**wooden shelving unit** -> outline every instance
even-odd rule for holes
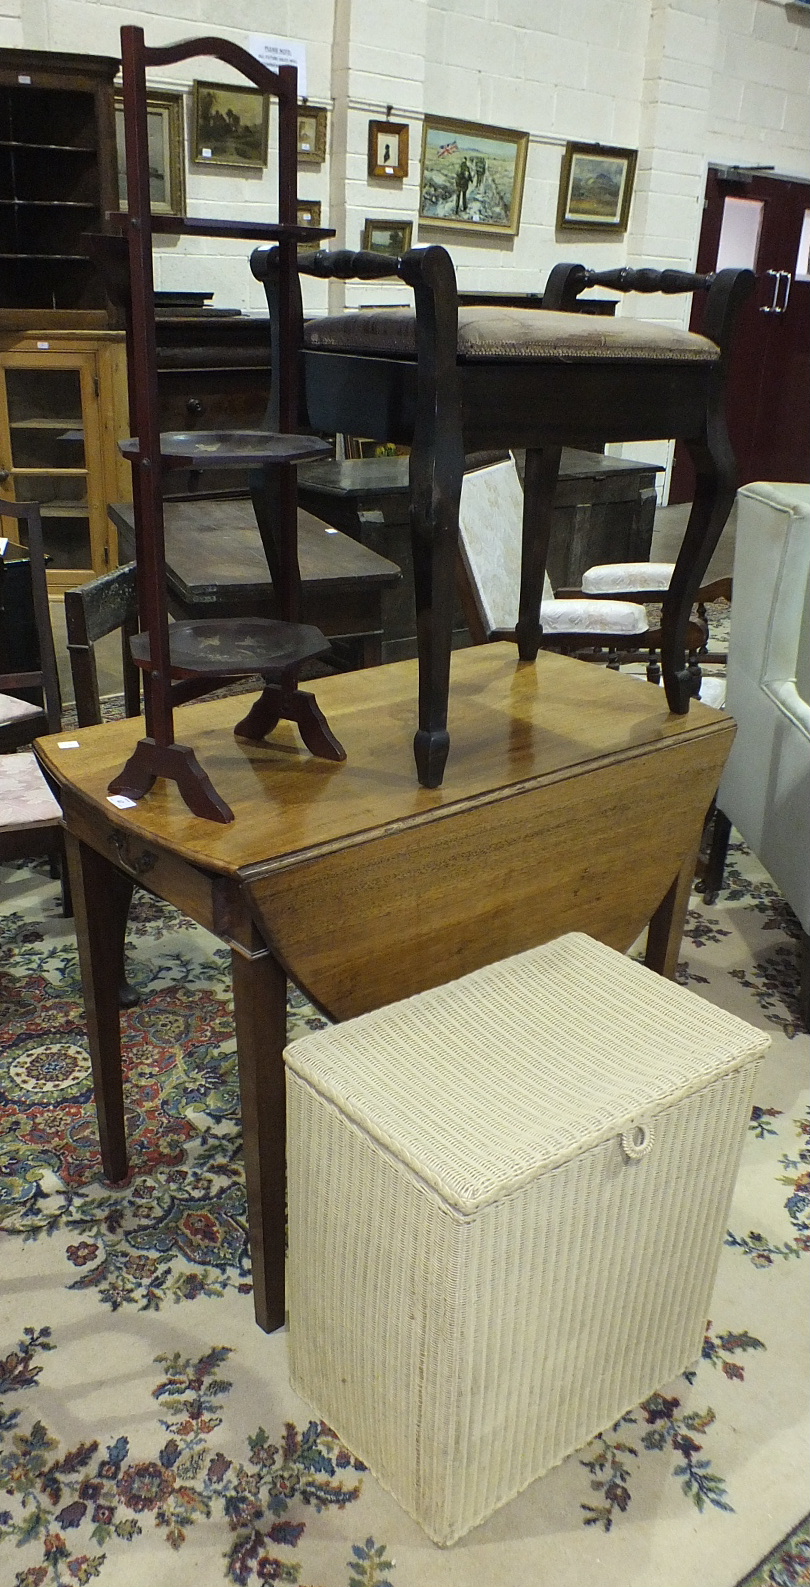
[[[45,549],[49,557],[48,582],[53,594],[74,586],[117,565],[116,536],[107,518],[107,503],[131,497],[130,471],[120,455],[117,443],[128,431],[125,341],[123,332],[56,330],[6,333],[0,327],[0,497],[19,502],[36,499],[41,505]],[[9,519],[5,533],[15,527]]]
[[[107,502],[130,496],[130,479],[117,451],[117,441],[128,433],[124,336],[111,330],[106,293],[95,262],[85,250],[83,235],[108,230],[108,215],[118,205],[113,83],[120,64],[116,58],[40,51],[0,49],[0,499],[40,501],[50,589],[56,593],[117,565],[116,543],[106,515]]]
[[[4,309],[65,311],[104,310],[106,299],[97,271],[83,248],[82,233],[106,229],[106,215],[117,206],[117,187],[113,85],[119,63],[113,58],[23,50],[1,50],[0,55],[0,300]]]

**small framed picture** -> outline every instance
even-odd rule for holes
[[[637,159],[637,150],[591,144],[568,142],[562,162],[556,225],[559,230],[577,230],[625,232],[627,228]]]
[[[447,227],[512,236],[518,234],[529,133],[426,115],[423,126],[419,219],[423,226]]]
[[[413,225],[410,221],[399,222],[388,219],[365,219],[362,240],[362,250],[398,257],[407,252],[411,245]]]
[[[407,177],[409,150],[409,125],[383,121],[370,121],[368,127],[368,173],[370,177],[390,180]]]
[[[327,111],[324,107],[299,106],[297,121],[297,155],[299,164],[322,164],[326,157]]]
[[[258,90],[208,82],[194,81],[193,93],[192,159],[199,164],[217,164],[258,169],[266,167],[268,154],[269,99]]]
[[[306,227],[321,228],[322,201],[314,201],[298,200],[296,217],[298,226]],[[321,238],[316,238],[310,243],[299,240],[298,247],[317,249],[322,246]]]
[[[147,126],[149,157],[151,207],[154,214],[184,215],[186,205],[185,182],[185,146],[183,97],[181,93],[150,91],[147,95]],[[115,109],[119,204],[122,210],[127,209],[127,191],[123,99],[118,93],[115,97]]]

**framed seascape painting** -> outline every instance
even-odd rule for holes
[[[326,108],[303,105],[298,108],[297,127],[297,156],[299,164],[322,164],[326,158],[327,112]]]
[[[423,125],[419,220],[425,226],[457,227],[507,236],[518,235],[528,141],[528,133],[429,116]]]
[[[147,95],[147,120],[151,206],[154,213],[185,215],[185,151],[183,97],[180,93],[150,91]],[[115,96],[115,111],[119,201],[121,209],[127,208],[127,195],[123,101],[120,95]]]
[[[384,219],[365,219],[362,240],[363,250],[399,257],[410,249],[412,234],[412,221],[401,222]]]
[[[394,180],[407,177],[409,154],[409,124],[371,120],[368,125],[368,174],[371,178]]]
[[[559,230],[612,231],[622,233],[627,229],[637,158],[637,150],[603,146],[596,144],[568,143],[563,157],[556,224]]]
[[[236,87],[217,83],[194,81],[193,88],[192,157],[195,162],[261,169],[266,166],[268,155],[269,99],[257,89]]]

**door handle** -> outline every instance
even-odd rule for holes
[[[777,307],[777,299],[781,283],[781,277],[783,272],[773,269],[769,269],[765,271],[765,277],[773,277],[773,295],[770,305],[760,305],[760,312],[768,314],[778,313],[781,311]]]
[[[786,312],[789,303],[792,281],[792,274],[788,271],[782,271],[779,275],[785,279],[785,292],[784,299],[779,312],[783,314]]]

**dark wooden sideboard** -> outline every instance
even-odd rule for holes
[[[195,315],[157,316],[156,324],[160,429],[175,431],[260,428],[264,417],[270,392],[270,360],[269,327],[266,316],[207,310]],[[232,471],[207,471],[205,475],[204,494],[231,495],[245,493],[248,478]],[[165,475],[166,498],[180,498],[193,492],[201,482],[193,474],[177,471]]]

